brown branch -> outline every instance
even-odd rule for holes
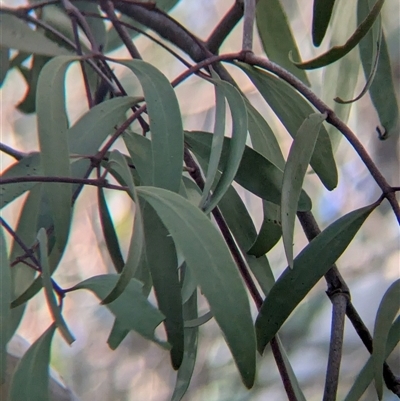
[[[253,33],[256,11],[256,0],[244,0],[244,19],[243,32],[242,51],[247,52],[252,52],[253,48]]]

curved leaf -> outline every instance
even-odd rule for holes
[[[280,65],[303,81],[306,85],[310,85],[305,72],[298,69],[292,64],[288,57],[289,52],[292,50],[298,59],[300,56],[296,42],[291,31],[290,25],[283,7],[280,0],[258,0],[256,10],[256,21],[258,30],[264,50],[269,59]]]
[[[358,401],[366,390],[372,381],[374,377],[374,371],[373,360],[372,356],[371,356],[360,372],[350,390],[343,401]],[[387,358],[395,348],[398,344],[400,340],[400,315],[395,321],[391,327],[389,333],[386,346],[385,358]]]
[[[347,247],[365,220],[377,205],[375,204],[351,212],[334,222],[308,244],[295,259],[293,269],[287,268],[279,278],[265,299],[256,321],[256,329],[259,353],[262,353],[269,342],[276,334],[282,325],[296,307],[319,280],[332,266]]]
[[[47,253],[48,253],[47,236],[45,231],[42,227],[38,233],[37,237],[39,242],[40,258],[41,265],[42,269],[42,273],[41,275],[46,296],[47,303],[51,314],[57,327],[58,327],[62,335],[66,341],[70,344],[75,341],[75,339],[69,330],[67,326],[61,313],[61,310],[57,303],[53,290],[50,270]]]
[[[103,299],[102,303],[105,304],[112,302],[120,296],[128,285],[134,274],[140,262],[144,243],[143,221],[139,201],[130,171],[126,161],[122,154],[118,150],[113,150],[110,154],[110,159],[109,163],[115,163],[114,168],[122,177],[128,186],[130,195],[135,203],[135,212],[133,233],[131,239],[127,259],[115,288]]]
[[[273,203],[280,204],[281,192],[281,186],[283,174],[281,170],[260,154],[246,145],[240,165],[234,180],[246,189],[258,196]],[[211,149],[212,139],[212,134],[203,132],[185,132],[185,140],[191,150],[199,157],[204,160],[208,160]],[[231,139],[225,137],[220,161],[219,168],[222,171],[227,160],[229,153]],[[303,192],[298,205],[299,210],[311,210],[311,201],[305,192]]]
[[[51,40],[44,35],[44,33],[38,30],[32,30],[29,25],[13,15],[7,14],[0,10],[0,23],[1,29],[0,42],[0,46],[23,51],[30,53],[50,56],[67,55],[72,53]]]
[[[128,284],[124,292],[114,301],[106,305],[118,320],[120,325],[127,330],[134,330],[142,336],[162,346],[167,347],[166,343],[156,338],[154,332],[156,328],[164,319],[162,313],[151,305],[142,291],[143,284],[133,278]],[[118,275],[99,275],[86,280],[73,287],[70,291],[82,289],[87,289],[91,291],[101,300],[105,298],[117,284],[118,280]]]
[[[395,90],[396,85],[393,77],[393,73],[391,65],[386,38],[383,31],[380,44],[379,59],[374,79],[369,89],[369,93],[373,104],[378,114],[381,124],[386,132],[386,136],[393,134],[398,134],[397,126],[399,119],[399,105]],[[374,27],[359,44],[360,55],[364,72],[366,78],[370,75],[373,68],[372,64],[374,52],[376,48],[376,31]],[[363,20],[368,13],[372,11],[368,1],[358,1],[357,6],[357,17],[359,21]]]
[[[6,346],[10,338],[10,333],[11,313],[10,309],[11,299],[11,287],[12,289],[11,273],[3,230],[0,226],[0,383],[3,383],[5,377],[6,367],[6,361],[7,353]]]
[[[331,17],[335,1],[336,0],[330,0],[326,1],[320,0],[314,0],[313,5],[312,35],[313,41],[314,46],[319,46],[321,43],[326,33]]]
[[[117,61],[121,64],[126,66],[135,74],[141,83],[147,107],[150,125],[153,162],[152,164],[153,176],[153,185],[159,187],[178,192],[181,180],[183,164],[183,131],[182,120],[176,95],[171,85],[166,77],[158,70],[150,64],[140,60],[132,60],[128,61]]]
[[[158,188],[148,187],[139,187],[138,191],[139,195],[149,202],[156,211],[184,256],[187,264],[194,274],[210,306],[212,312],[223,333],[246,387],[252,387],[255,377],[255,337],[247,295],[235,264],[223,239],[206,215],[188,201],[175,193]]]
[[[65,73],[71,62],[75,61],[76,57],[60,56],[48,62],[43,68],[39,76],[36,98],[36,103],[38,130],[42,167],[45,176],[71,177],[69,155],[69,148],[67,132],[68,124],[65,106]],[[69,233],[71,217],[71,205],[72,189],[71,185],[60,183],[46,183],[44,185],[49,199],[58,249],[62,253],[66,245]]]
[[[239,67],[247,74],[260,93],[281,121],[291,136],[294,138],[300,126],[307,117],[315,111],[301,95],[285,82],[271,74],[242,63],[238,63]],[[326,129],[322,126],[317,141],[311,161],[311,165],[325,187],[329,190],[334,189],[337,185],[338,178],[336,165],[333,155],[331,143]]]
[[[56,327],[53,323],[31,346],[26,352],[18,364],[11,383],[10,388],[9,401],[19,401],[23,400],[36,401],[49,401],[49,375],[50,349],[52,340]]]
[[[314,69],[326,66],[338,60],[343,57],[359,44],[361,40],[369,31],[379,15],[385,0],[377,0],[367,17],[361,22],[353,34],[343,46],[335,46],[325,53],[311,60],[303,62],[293,62],[299,69]]]
[[[305,175],[314,150],[317,139],[323,122],[328,117],[326,113],[322,114],[316,113],[310,115],[303,123],[300,127],[290,149],[283,176],[282,187],[281,212],[282,234],[284,247],[289,266],[293,269],[293,246],[294,228],[298,202],[302,188]]]
[[[386,350],[388,339],[390,328],[391,330],[392,323],[399,311],[400,307],[400,278],[391,285],[384,295],[379,306],[376,317],[374,329],[372,359],[374,371],[375,385],[379,400],[381,400],[383,396],[383,372],[382,367],[386,357]]]

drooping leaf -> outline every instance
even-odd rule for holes
[[[10,331],[11,315],[10,307],[11,301],[11,288],[12,284],[10,267],[4,234],[2,227],[0,227],[0,383],[3,383],[5,377],[6,367],[6,358],[7,354],[6,346],[9,340]]]
[[[374,372],[375,386],[379,400],[381,400],[383,396],[383,364],[386,358],[386,351],[389,333],[394,319],[398,313],[400,308],[400,278],[391,285],[384,295],[378,309],[375,322],[373,338],[373,346],[372,359]]]
[[[53,323],[30,347],[19,362],[14,373],[10,387],[9,401],[19,401],[23,400],[36,401],[49,401],[49,374],[50,352],[51,343],[56,327]]]
[[[372,356],[371,356],[358,375],[351,388],[343,401],[358,401],[366,390],[374,378],[374,371],[373,360]],[[387,341],[386,347],[385,358],[389,356],[398,344],[400,340],[400,316],[398,316],[393,324],[390,329]]]
[[[10,59],[9,61],[10,50],[9,48],[0,46],[0,88],[5,80],[5,79],[10,67]]]
[[[66,341],[70,344],[75,341],[75,339],[69,330],[67,326],[61,313],[61,310],[57,303],[53,290],[50,270],[47,252],[48,254],[47,234],[43,228],[41,228],[38,233],[37,238],[39,243],[40,257],[40,261],[42,269],[42,275],[41,275],[46,296],[47,303],[51,314],[54,320],[55,324]]]
[[[333,8],[336,0],[321,1],[323,0],[314,0],[313,5],[312,35],[313,41],[314,46],[319,46],[324,38],[331,19]]]
[[[174,242],[166,228],[155,211],[150,205],[146,203],[143,208],[143,219],[147,261],[152,278],[153,285],[159,309],[166,317],[164,323],[167,335],[167,339],[172,348],[170,352],[172,365],[174,369],[178,369],[182,362],[184,351],[184,331],[181,290],[178,273],[177,264],[177,259]]]
[[[259,232],[257,236],[250,249],[248,249],[247,253],[254,256],[259,257],[269,252],[276,244],[282,236],[281,211],[279,206],[270,202],[263,201],[263,207],[264,215],[262,224]]]
[[[98,187],[97,192],[97,197],[99,209],[100,221],[103,233],[104,238],[107,248],[109,254],[115,268],[118,273],[121,273],[125,264],[120,248],[118,239],[114,225],[107,204],[104,193],[104,190],[100,187]]]
[[[119,151],[113,150],[110,154],[110,163],[115,164],[114,169],[118,171],[128,186],[130,195],[135,203],[135,212],[133,232],[130,243],[127,259],[115,288],[103,299],[102,303],[105,304],[112,302],[120,296],[129,284],[140,262],[144,243],[143,220],[138,197],[129,168],[125,159]]]
[[[293,269],[288,268],[284,271],[270,291],[263,303],[256,321],[256,328],[259,352],[262,353],[265,347],[278,331],[290,314],[313,287],[345,250],[363,223],[376,206],[375,204],[351,212],[334,222],[308,244],[295,259]]]
[[[185,328],[199,327],[199,326],[203,325],[209,321],[213,318],[212,312],[210,311],[209,311],[198,317],[194,319],[186,320],[184,321]]]
[[[40,159],[40,154],[37,152],[32,152],[22,159],[12,165],[4,171],[1,177],[0,182],[1,184],[1,179],[8,179],[27,176],[39,176],[43,175],[43,172]],[[31,189],[36,184],[32,182],[18,182],[20,183],[4,184],[0,185],[0,200],[1,208],[6,206],[25,192]]]
[[[382,31],[382,36],[380,44],[379,59],[374,79],[369,89],[369,93],[373,104],[378,114],[380,122],[386,133],[386,137],[391,134],[398,133],[397,126],[399,119],[399,104],[396,96],[395,87],[395,83],[385,34]],[[362,64],[366,78],[370,75],[373,68],[373,56],[377,46],[376,27],[373,27],[359,44],[360,54]],[[358,21],[362,21],[376,6],[372,7],[369,1],[357,1],[357,15]]]
[[[243,380],[244,384],[249,388],[253,386],[255,375],[255,339],[247,294],[233,260],[225,243],[220,235],[206,215],[188,201],[178,195],[160,188],[148,187],[139,187],[138,191],[139,195],[149,202],[156,211],[184,256],[188,267],[194,274],[210,306],[212,312],[223,333]]]
[[[226,114],[225,116],[226,102],[224,92],[220,85],[215,84],[215,89],[215,119],[211,150],[205,182],[202,197],[200,201],[199,208],[203,210],[210,195],[210,191],[214,183],[215,177],[216,176],[221,155],[224,138]],[[213,201],[216,205],[218,202]]]
[[[114,301],[106,305],[118,320],[121,327],[127,330],[134,330],[142,336],[164,347],[168,347],[168,344],[156,338],[154,332],[155,328],[164,320],[163,314],[153,306],[151,305],[142,291],[143,284],[133,278],[129,283],[124,292]],[[99,275],[86,280],[73,287],[70,291],[81,289],[87,289],[91,291],[101,300],[105,298],[117,284],[118,276],[109,274],[110,275]]]
[[[251,148],[246,146],[236,175],[234,180],[246,189],[258,196],[274,203],[279,204],[281,195],[281,186],[283,174],[281,170],[260,154]],[[212,139],[212,135],[204,132],[185,132],[185,140],[189,147],[196,155],[204,160],[208,160],[211,149]],[[223,171],[229,154],[230,143],[231,139],[226,137],[225,138],[219,166],[219,170]],[[298,206],[299,210],[310,210],[311,206],[311,202],[306,193],[303,191]]]
[[[150,64],[140,60],[118,61],[129,68],[137,77],[141,83],[146,103],[150,126],[153,162],[152,164],[153,176],[153,185],[159,187],[178,192],[180,186],[183,164],[183,132],[182,119],[176,95],[171,85],[166,77],[158,70]]]
[[[50,56],[67,55],[72,53],[70,51],[60,46],[45,36],[43,32],[38,30],[32,30],[27,23],[14,16],[1,11],[0,12],[0,23],[2,35],[0,35],[0,46],[23,51],[30,53]]]
[[[288,56],[291,50],[298,58],[300,57],[296,42],[291,31],[290,25],[280,0],[258,0],[256,10],[256,21],[258,30],[262,43],[264,49],[269,59],[283,67],[303,81],[306,85],[310,85],[305,72],[300,70],[293,65]]]
[[[320,130],[323,122],[326,118],[327,114],[314,113],[307,118],[300,127],[290,149],[283,176],[282,187],[281,211],[282,234],[284,247],[289,266],[293,269],[293,250],[294,228],[298,202],[309,163],[311,159]]]
[[[185,394],[189,386],[195,365],[198,341],[198,327],[193,327],[191,328],[185,328],[184,333],[184,354],[182,363],[178,371],[174,391],[171,397],[171,401],[180,401]],[[197,294],[195,291],[183,306],[183,315],[185,320],[197,319]]]
[[[221,177],[218,182],[209,201],[205,206],[205,213],[209,213],[218,203],[231,184],[237,173],[240,165],[245,147],[247,135],[247,113],[244,101],[238,90],[230,84],[226,82],[214,80],[214,84],[221,89],[228,102],[231,111],[232,121],[232,135],[230,140],[228,153],[225,145],[225,154],[226,156]],[[217,160],[213,160],[214,175],[219,164],[220,156]],[[214,149],[214,142],[211,147],[210,160]],[[222,137],[221,147],[223,146],[224,140]]]
[[[299,69],[314,69],[323,67],[336,61],[343,57],[359,44],[361,40],[370,30],[379,15],[385,0],[377,0],[367,17],[361,22],[353,34],[343,46],[335,46],[323,54],[311,60],[303,62],[293,62]]]
[[[271,74],[239,62],[238,64],[249,77],[260,93],[281,121],[291,136],[294,138],[299,128],[303,122],[314,110],[304,98],[285,82]],[[336,187],[338,178],[336,165],[333,155],[331,143],[326,129],[322,126],[317,141],[311,161],[311,166],[319,177],[324,186],[330,191]]]
[[[71,177],[70,167],[68,136],[67,137],[68,124],[65,106],[65,78],[66,70],[77,57],[60,56],[51,60],[43,67],[39,76],[36,98],[38,132],[41,155],[41,162],[44,174],[48,176]],[[57,246],[62,254],[67,242],[70,228],[72,187],[68,184],[60,183],[46,183],[45,187],[51,207]]]

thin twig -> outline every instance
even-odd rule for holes
[[[253,52],[253,34],[254,24],[256,12],[256,0],[244,0],[244,18],[243,33],[242,50],[245,52]]]
[[[7,154],[15,159],[19,161],[20,160],[27,156],[27,154],[23,152],[19,151],[16,150],[5,144],[0,142],[0,151]]]

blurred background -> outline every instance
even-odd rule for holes
[[[71,292],[65,300],[64,317],[77,340],[69,347],[57,333],[52,346],[52,364],[82,401],[129,401],[164,401],[171,397],[177,374],[171,369],[168,352],[134,334],[129,335],[115,352],[105,344],[114,319],[107,309],[99,306],[97,299],[87,292]],[[371,215],[338,263],[341,272],[351,289],[353,302],[368,327],[372,331],[378,305],[385,291],[400,274],[400,243],[396,221],[388,205],[384,203]],[[217,325],[212,320],[200,328],[199,348],[194,376],[185,400],[204,401],[286,400],[286,396],[273,357],[269,351],[259,358],[256,386],[250,392],[244,388]],[[307,400],[320,400],[322,395],[330,332],[331,304],[325,293],[325,283],[321,281],[293,314],[282,329],[282,339]],[[85,188],[77,202],[69,245],[55,276],[62,287],[69,287],[88,277],[113,271],[101,232],[94,188]],[[349,211],[373,202],[379,197],[379,189],[351,147],[343,140],[335,153],[339,171],[339,186],[332,192],[326,191],[312,174],[307,176],[305,188],[313,200],[313,210],[322,229]],[[35,115],[24,115],[15,108],[24,97],[27,87],[21,74],[15,68],[9,74],[1,90],[1,142],[27,153],[38,149]],[[375,129],[379,122],[368,95],[350,107],[349,125],[360,139],[390,183],[399,186],[399,135],[392,135],[387,141],[379,141]],[[212,131],[214,115],[214,92],[209,84],[192,77],[176,88],[186,129]],[[172,12],[172,16],[201,38],[206,39],[216,24],[234,2],[211,0],[181,0]],[[325,40],[320,49],[314,50],[311,40],[312,1],[283,0],[303,59],[307,59],[328,48],[330,40]],[[361,368],[368,358],[368,353],[347,321],[339,398],[343,398]],[[389,47],[398,96],[400,77],[400,6],[397,0],[387,0],[383,9],[383,24]],[[29,302],[24,318],[17,333],[33,343],[52,321],[42,291]],[[285,156],[292,141],[280,123],[243,74],[235,68],[227,67],[251,101],[267,119],[279,139]],[[127,196],[109,191],[107,195],[111,212],[126,253],[133,223],[133,208]],[[183,66],[169,54],[144,37],[138,37],[135,42],[144,59],[159,68],[170,80],[183,71]],[[69,70],[66,83],[68,112],[71,124],[87,110],[79,66],[73,65]],[[130,95],[137,96],[141,93],[134,76],[122,67],[115,65],[115,70]],[[276,278],[287,265],[280,241],[268,256]],[[237,187],[251,211],[255,223],[258,229],[262,221],[261,201]],[[221,48],[221,53],[240,50],[242,25],[240,22]],[[15,227],[24,196],[2,210],[2,216]],[[326,81],[320,71],[310,71],[309,76],[316,93],[323,96]],[[299,252],[308,242],[297,225],[298,233],[295,237],[295,253]],[[395,373],[400,374],[400,358],[398,348],[389,361]],[[14,161],[2,152],[0,157],[2,171]],[[119,49],[110,55],[121,59],[130,57],[124,49]],[[363,400],[376,400],[375,390],[371,385]],[[356,92],[361,90],[365,79],[360,67]],[[24,2],[6,0],[1,5],[18,6]],[[256,35],[255,54],[264,54]],[[201,299],[200,313],[207,311],[207,303]],[[385,400],[395,400],[395,396],[385,393]],[[349,56],[359,58],[356,48]],[[332,99],[323,99],[331,105]],[[161,327],[158,335],[164,336]]]

